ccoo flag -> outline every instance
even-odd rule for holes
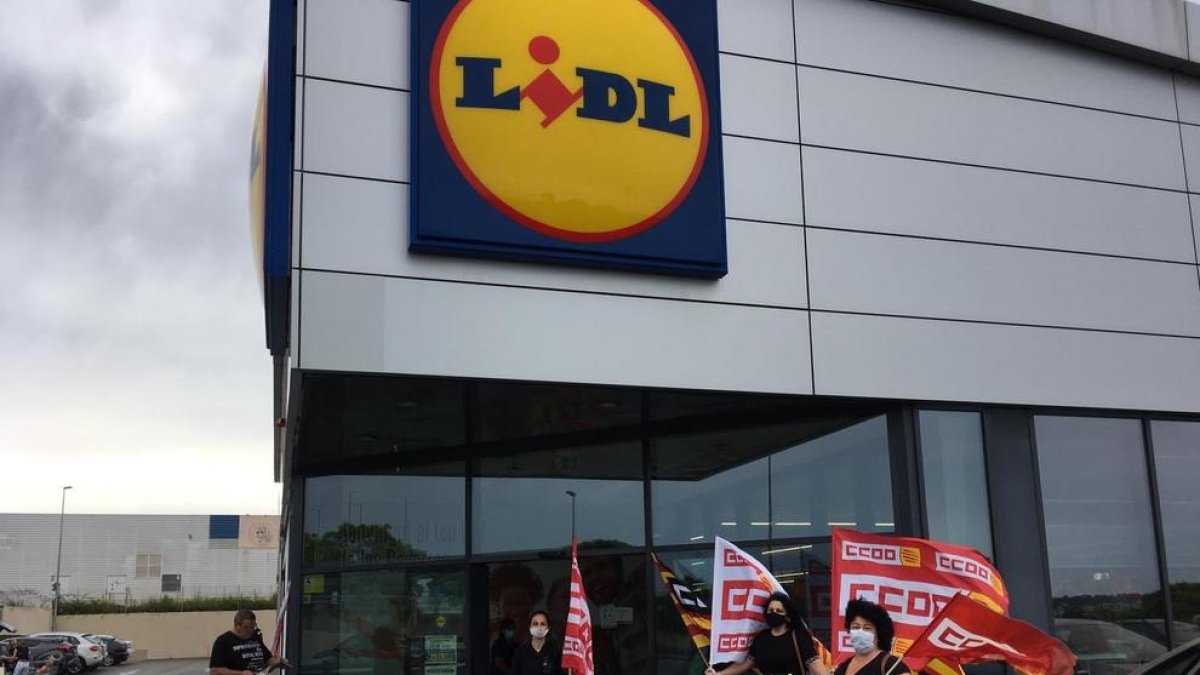
[[[593,655],[593,636],[589,609],[577,557],[577,542],[572,540],[572,561],[570,591],[570,598],[561,663],[562,667],[575,675],[595,675]]]
[[[671,569],[652,553],[653,558],[666,589],[688,632],[700,653],[706,655],[709,647],[712,623],[710,609],[703,601],[698,593],[678,579]]]
[[[709,664],[743,661],[755,636],[767,626],[763,620],[765,605],[771,594],[787,591],[762,563],[721,537],[715,537],[712,627]],[[813,648],[826,666],[832,665],[831,655],[814,635]]]
[[[920,636],[914,641],[905,658],[938,660],[953,667],[965,664],[1004,661],[1024,675],[1072,675],[1077,659],[1063,643],[1026,623],[1003,615],[965,595],[956,595]]]

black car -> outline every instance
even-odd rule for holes
[[[1131,675],[1195,675],[1200,674],[1200,639],[1195,639],[1162,656],[1136,671]]]

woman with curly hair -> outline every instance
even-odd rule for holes
[[[787,594],[779,592],[771,595],[764,609],[764,619],[768,627],[757,634],[752,643],[746,660],[728,667],[721,671],[722,675],[736,675],[755,669],[764,675],[819,675],[829,675],[813,645],[813,637],[796,606]],[[706,675],[715,675],[716,671],[711,667],[706,670]]]
[[[911,671],[896,657],[889,653],[894,635],[893,623],[887,611],[877,604],[861,599],[854,599],[847,603],[845,613],[845,629],[850,633],[850,642],[855,654],[837,666],[834,675],[905,675]]]

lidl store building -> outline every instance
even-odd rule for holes
[[[702,589],[710,582],[713,537],[729,538],[767,563],[803,606],[822,640],[836,639],[829,624],[831,527],[924,536],[973,546],[995,560],[1010,587],[1013,614],[1060,636],[1092,675],[1125,672],[1200,633],[1200,286],[1195,219],[1200,211],[1200,39],[1189,36],[1200,8],[1178,0],[1057,3],[841,0],[273,0],[267,88],[255,174],[264,190],[266,334],[275,365],[279,479],[283,481],[288,654],[304,673],[485,673],[501,621],[545,608],[561,637],[573,526],[595,625],[598,672],[608,675],[699,673],[702,665],[654,572],[651,553]]]

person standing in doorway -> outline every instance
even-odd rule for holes
[[[501,621],[500,632],[492,644],[490,653],[491,659],[491,675],[513,675],[513,661],[517,647],[516,638],[516,625],[514,621],[506,618]]]
[[[532,613],[530,623],[530,640],[517,648],[513,658],[512,675],[561,675],[561,650],[550,635],[548,614],[544,611],[538,610]]]
[[[261,633],[257,633],[257,624],[255,615],[252,611],[243,609],[235,613],[233,629],[221,635],[214,641],[210,655],[209,670],[210,675],[254,675],[279,665],[286,665],[285,661],[273,656],[262,640]]]

